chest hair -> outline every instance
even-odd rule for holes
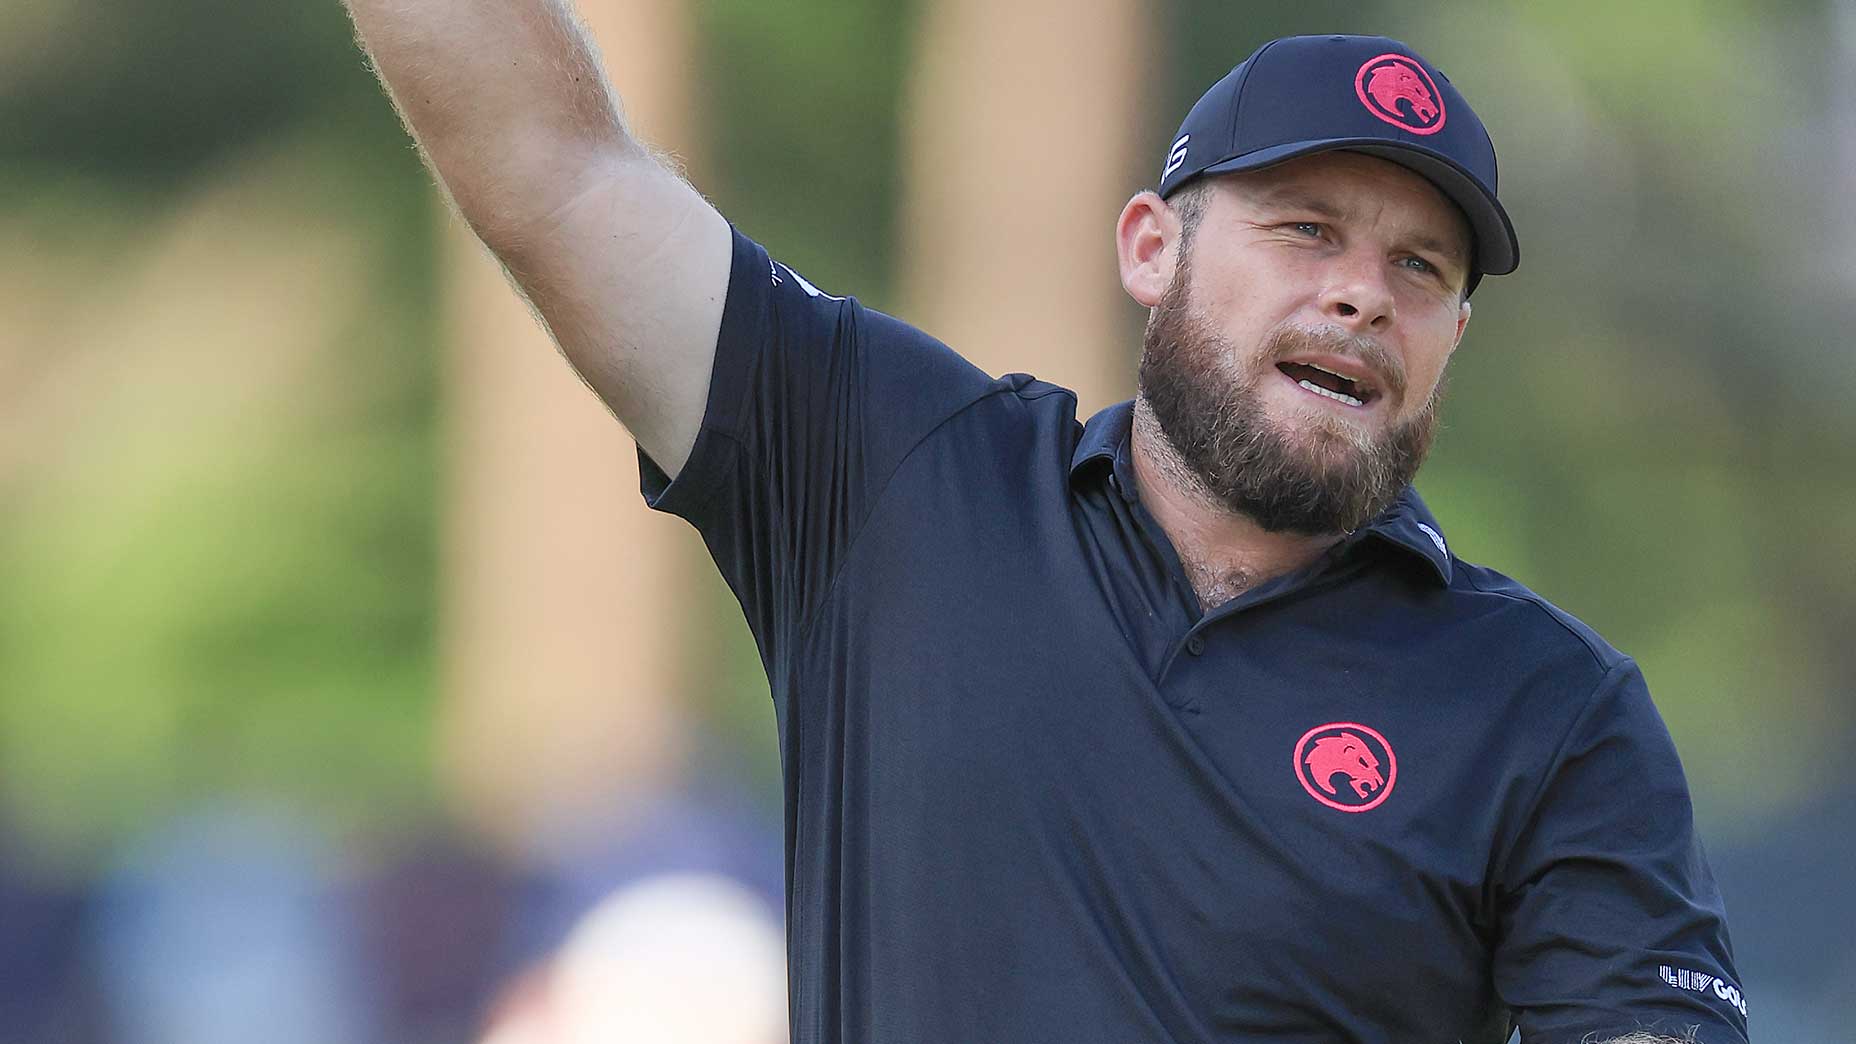
[[[1181,562],[1203,612],[1207,612],[1249,590],[1257,581],[1253,573],[1240,567],[1220,568],[1199,560],[1182,556]]]

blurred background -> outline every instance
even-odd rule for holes
[[[331,0],[12,0],[0,9],[0,1035],[3,1042],[783,1041],[779,766],[767,687],[741,617],[689,529],[642,507],[630,441],[572,376],[433,188]],[[1856,965],[1856,774],[1856,526],[1856,206],[1856,6],[1846,0],[1570,0],[1536,3],[959,0],[581,0],[638,130],[673,153],[724,214],[816,284],[914,320],[994,372],[1025,371],[1079,389],[1084,413],[1130,395],[1141,315],[1114,279],[1111,225],[1126,196],[1153,183],[1180,117],[1199,92],[1266,38],[1290,32],[1376,32],[1409,40],[1464,90],[1494,134],[1525,263],[1479,290],[1436,452],[1419,483],[1461,555],[1517,576],[1639,658],[1683,755],[1732,928],[1759,1040],[1845,1041]]]

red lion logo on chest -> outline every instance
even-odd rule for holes
[[[1291,764],[1304,792],[1320,804],[1342,812],[1362,813],[1382,805],[1395,788],[1400,774],[1399,759],[1384,735],[1372,727],[1355,721],[1335,721],[1309,729],[1294,745]]]
[[[1316,784],[1331,795],[1338,794],[1331,777],[1344,773],[1358,797],[1363,799],[1384,786],[1379,760],[1359,737],[1348,731],[1338,735],[1322,737],[1315,742],[1305,761]]]

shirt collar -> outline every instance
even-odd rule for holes
[[[1452,557],[1438,521],[1414,489],[1408,485],[1394,504],[1365,528],[1362,534],[1422,559],[1428,563],[1442,584],[1448,587],[1453,577]]]
[[[1110,461],[1125,496],[1133,492],[1131,460],[1129,454],[1133,401],[1129,400],[1105,408],[1096,413],[1084,426],[1073,454],[1070,470],[1071,481],[1075,484],[1096,461]]]
[[[1370,539],[1426,561],[1442,584],[1449,585],[1453,576],[1452,559],[1440,525],[1414,489],[1407,487],[1392,506],[1349,539],[1348,544]],[[1073,484],[1097,469],[1094,464],[1107,460],[1117,489],[1126,500],[1137,500],[1137,488],[1130,455],[1133,400],[1129,400],[1101,409],[1084,426],[1071,459],[1070,476]]]

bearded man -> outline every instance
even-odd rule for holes
[[[1268,43],[1205,93],[1167,151],[1158,188],[1130,199],[1115,229],[1124,289],[1150,311],[1137,397],[1078,424],[1073,394],[1020,373],[993,380],[922,331],[814,286],[734,229],[628,134],[578,23],[563,1],[348,0],[364,44],[458,208],[512,272],[580,373],[637,438],[647,503],[695,524],[745,612],[770,679],[784,760],[791,1039],[808,1044],[1449,1041],[1489,1044],[1680,1038],[1744,1043],[1744,1014],[1718,896],[1695,839],[1681,766],[1633,661],[1514,581],[1451,555],[1440,525],[1408,486],[1430,445],[1446,363],[1462,338],[1479,278],[1513,271],[1518,256],[1487,133],[1456,87],[1408,47],[1380,37],[1302,37]]]

